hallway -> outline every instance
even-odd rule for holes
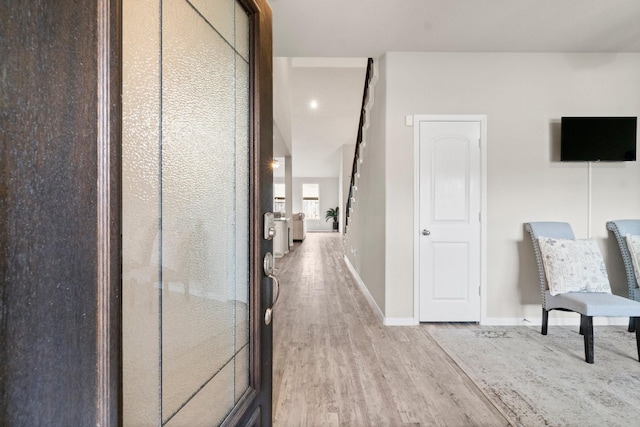
[[[301,426],[432,426],[439,425],[462,426],[504,426],[510,424],[453,361],[432,339],[424,326],[400,327],[383,326],[367,302],[343,260],[340,233],[309,233],[303,243],[297,243],[290,253],[276,262],[277,274],[281,279],[281,296],[274,315],[274,365],[273,388],[274,425],[278,427]]]

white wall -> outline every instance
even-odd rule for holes
[[[490,323],[540,318],[540,299],[533,253],[528,237],[524,236],[523,223],[528,221],[555,220],[571,222],[577,237],[594,236],[604,252],[614,293],[625,295],[624,279],[617,249],[605,226],[607,219],[640,218],[640,162],[593,164],[592,225],[589,231],[587,223],[587,165],[582,163],[559,163],[559,121],[562,116],[577,115],[640,115],[640,54],[566,54],[548,53],[522,54],[500,53],[395,53],[387,53],[379,62],[380,76],[379,86],[386,83],[386,99],[377,98],[373,115],[383,122],[375,124],[382,141],[367,146],[372,157],[384,155],[384,163],[378,167],[385,176],[384,185],[360,186],[361,197],[374,199],[387,210],[384,233],[384,305],[377,300],[380,283],[364,279],[379,270],[378,262],[360,264],[360,274],[387,318],[413,318],[413,205],[414,189],[413,128],[405,126],[404,116],[411,114],[485,114],[488,120],[487,170],[488,200],[488,288],[486,317]],[[356,246],[364,242],[365,235],[351,243]]]
[[[355,200],[344,243],[345,254],[365,285],[380,310],[385,314],[386,301],[385,293],[388,292],[393,281],[385,279],[385,244],[388,233],[385,231],[386,219],[395,222],[393,218],[386,215],[386,178],[387,170],[385,156],[386,114],[386,59],[382,58],[375,66],[374,83],[370,90],[370,110],[367,115],[368,128],[365,130],[363,138],[366,144],[361,153],[362,162],[358,165],[360,176],[357,181],[358,189],[355,193]]]

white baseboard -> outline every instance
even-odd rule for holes
[[[344,255],[344,261],[368,303],[382,324],[386,326],[414,326],[420,324],[415,317],[403,318],[385,317],[382,311],[346,255]],[[503,318],[487,317],[482,320],[481,325],[486,326],[541,326],[541,318]],[[594,317],[593,322],[594,326],[628,326],[629,317]],[[580,317],[576,314],[570,317],[555,317],[550,313],[548,326],[579,326],[580,322]]]
[[[541,326],[542,322],[542,318],[486,318],[482,325],[489,326]],[[629,321],[629,317],[594,317],[593,322],[594,326],[621,326],[628,325]],[[553,314],[550,314],[548,324],[550,326],[580,326],[580,317],[577,313],[572,317],[565,317],[553,318]]]
[[[346,255],[344,256],[345,263],[359,287],[365,298],[376,315],[382,324],[386,324],[383,312],[381,310],[370,293],[368,289]]]
[[[411,317],[412,318],[395,318],[385,317],[382,323],[386,326],[415,326],[419,324],[419,322],[417,322],[415,318]]]
[[[533,325],[528,319],[518,318],[485,318],[481,323],[481,325],[486,326],[512,326],[529,325]]]

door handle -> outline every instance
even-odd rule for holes
[[[273,285],[275,285],[275,289],[273,293],[273,298],[271,307],[267,308],[265,312],[265,324],[268,325],[270,324],[272,320],[273,310],[279,298],[280,291],[280,287],[279,282],[276,276],[272,274],[267,275],[271,280]]]
[[[272,252],[267,252],[264,257],[263,262],[263,269],[264,273],[272,282],[272,286],[275,285],[275,289],[273,292],[273,297],[271,307],[268,307],[265,312],[265,324],[268,325],[272,322],[273,309],[278,300],[280,292],[280,288],[278,279],[274,274],[274,258]]]
[[[429,230],[423,229],[421,233],[423,234],[421,235],[428,236],[432,233]]]

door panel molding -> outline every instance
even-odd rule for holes
[[[122,54],[122,6],[120,0],[99,0],[97,4],[97,36],[98,40],[97,63],[97,115],[98,119],[97,149],[98,153],[97,178],[98,265],[97,278],[98,295],[97,342],[97,388],[98,392],[96,425],[105,426],[122,424],[122,351],[121,328],[122,311],[121,298],[122,271],[121,264],[121,215],[122,211],[121,196],[121,152],[122,144],[121,135],[122,113],[121,102],[122,72],[121,62]]]
[[[487,241],[486,237],[487,197],[486,174],[487,118],[483,115],[413,115],[414,133],[414,235],[413,239],[414,245],[414,319],[416,323],[420,323],[420,240],[421,236],[420,223],[420,122],[478,122],[480,126],[480,244],[481,251],[480,256],[480,324],[484,323],[486,318],[486,263]]]

